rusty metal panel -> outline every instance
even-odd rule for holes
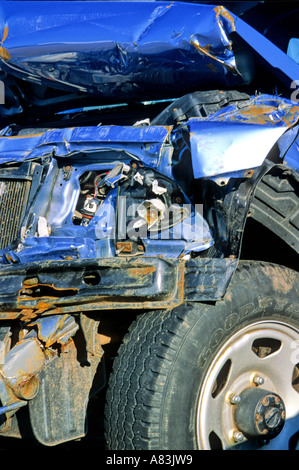
[[[2,295],[0,299],[2,303],[2,316],[6,318],[21,318],[28,321],[41,315],[53,315],[97,310],[122,309],[157,309],[171,308],[186,301],[217,300],[223,296],[227,285],[237,265],[237,260],[228,258],[220,259],[211,259],[199,258],[186,261],[182,259],[174,260],[167,260],[160,258],[122,258],[88,261],[70,261],[46,263],[40,263],[39,267],[22,265],[3,267],[0,271],[0,278],[7,283],[7,293]],[[36,269],[32,284],[28,290],[29,274],[32,269]],[[90,280],[90,285],[85,284],[84,279]]]
[[[47,367],[42,370],[37,375],[40,386],[38,395],[29,402],[30,421],[34,435],[39,442],[45,445],[50,446],[85,436],[87,431],[86,424],[86,416],[88,403],[89,399],[93,392],[93,389],[100,390],[105,384],[105,371],[103,362],[100,363],[100,357],[96,356],[87,358],[82,357],[78,359],[78,352],[74,342],[71,340],[68,344],[64,346],[63,351],[60,355],[48,363]]]
[[[0,271],[1,298],[3,317],[10,318],[20,317],[30,319],[42,314],[57,314],[78,312],[95,309],[99,310],[115,308],[165,308],[176,305],[183,301],[182,280],[182,272],[183,260],[167,260],[160,258],[136,258],[111,258],[94,260],[33,263],[26,265],[3,266]]]

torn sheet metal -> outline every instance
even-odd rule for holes
[[[35,135],[8,137],[4,136],[0,137],[0,163],[17,162],[45,157],[54,154],[56,158],[70,156],[80,151],[89,152],[100,150],[114,150],[125,153],[127,157],[131,155],[141,159],[150,166],[158,166],[162,148],[169,135],[171,127],[155,126],[146,127],[122,126],[95,126],[91,127],[80,127],[48,130],[43,133]]]
[[[13,82],[10,89],[13,108],[1,107],[2,114],[18,113],[29,105],[39,108],[65,105],[65,101],[53,89],[69,92],[68,105],[85,96],[97,97],[98,102],[119,102],[136,100],[173,98],[206,85],[231,86],[243,83],[242,77],[238,71],[229,36],[234,29],[234,18],[225,8],[212,5],[165,2],[58,2],[1,2],[0,29],[2,33],[1,58],[0,69],[13,77],[17,77],[27,81],[47,92],[45,96],[35,94],[35,89],[23,90],[24,103],[13,93]]]
[[[51,317],[40,318],[31,323],[30,326],[35,325],[38,327],[38,335],[39,339],[45,343],[45,347],[49,347],[53,344],[57,342],[61,344],[66,344],[79,328],[79,325],[75,321],[74,317],[69,315],[58,315]]]
[[[0,16],[0,70],[5,73],[5,104],[0,105],[1,116],[19,115],[29,110],[31,118],[38,111],[39,115],[82,106],[164,99],[171,99],[199,89],[237,87],[251,82],[255,61],[247,64],[239,57],[235,39],[239,37],[247,44],[247,48],[267,66],[269,74],[288,87],[299,77],[299,65],[284,52],[235,14],[220,5],[178,2],[116,2],[96,1],[56,2],[2,1]]]

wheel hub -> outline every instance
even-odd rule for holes
[[[293,444],[290,440],[298,434],[298,420],[299,387],[295,381],[299,374],[299,361],[290,361],[290,351],[298,341],[298,330],[282,322],[268,321],[259,321],[241,329],[227,340],[214,358],[206,375],[199,399],[197,415],[198,448],[203,449],[230,449],[236,446],[243,449],[263,448],[271,450],[278,449],[289,449]],[[261,347],[265,348],[266,354],[260,354]]]
[[[246,436],[249,438],[263,437],[269,439],[275,438],[281,431],[285,422],[285,406],[282,399],[278,394],[259,388],[250,387],[242,391],[240,395],[240,402],[236,405],[235,414],[235,420],[237,428]]]

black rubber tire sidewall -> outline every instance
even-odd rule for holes
[[[130,448],[168,450],[186,450],[197,449],[196,421],[197,405],[203,382],[213,358],[230,337],[243,328],[261,320],[280,321],[299,329],[299,308],[298,304],[299,290],[298,273],[282,267],[260,263],[242,263],[235,275],[224,299],[214,304],[184,304],[166,313],[155,312],[150,314],[160,318],[160,331],[151,347],[147,344],[142,349],[146,370],[136,369],[132,376],[138,377],[139,385],[131,388],[130,393],[137,396],[137,406],[133,414],[137,417],[133,427],[135,435],[131,443],[127,444]],[[130,336],[127,340],[128,348],[123,350],[121,354],[130,354]],[[147,436],[146,441],[140,438],[145,431]],[[129,402],[121,408],[130,406]],[[117,380],[117,371],[113,381]]]

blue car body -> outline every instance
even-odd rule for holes
[[[0,79],[3,86],[0,90],[0,285],[1,319],[22,321],[38,327],[38,338],[48,344],[66,344],[78,329],[72,320],[72,312],[90,312],[94,310],[166,308],[187,301],[215,301],[222,298],[237,266],[244,228],[256,187],[264,175],[274,168],[286,170],[298,181],[299,170],[298,137],[299,105],[292,97],[296,91],[299,66],[290,56],[234,12],[218,5],[177,2],[98,2],[90,1],[18,2],[2,1],[0,7]],[[48,445],[84,435],[82,420],[74,434],[48,436],[34,420],[38,413],[32,406],[32,416],[36,437]],[[0,387],[1,413],[12,413],[24,403],[16,404],[4,381]],[[32,376],[45,365],[39,360]],[[19,353],[21,369],[26,356]],[[291,223],[298,226],[297,214]],[[298,241],[292,248],[299,253]]]

